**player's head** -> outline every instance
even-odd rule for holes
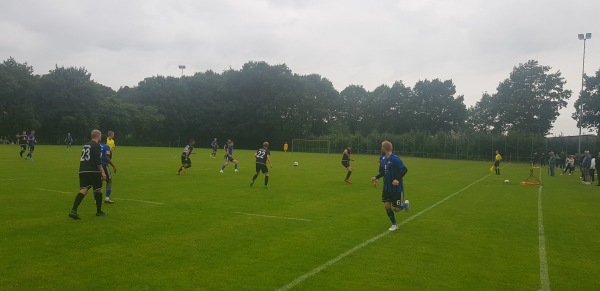
[[[264,142],[263,145],[264,148],[268,148],[269,144],[268,142]]]
[[[234,143],[231,139],[228,144],[231,146],[235,145],[234,144]]]
[[[351,149],[353,147],[351,146],[353,145],[349,144],[348,143],[347,148]]]
[[[114,131],[108,131],[107,133],[107,137],[113,139],[114,137]]]
[[[496,154],[499,154],[499,150],[496,150]]]
[[[35,130],[31,130],[31,134],[35,134]]]
[[[24,136],[26,133],[26,131],[24,129],[22,133]]]
[[[91,131],[91,139],[96,141],[100,140],[102,135],[100,130],[95,129]]]
[[[387,141],[383,141],[381,147],[381,151],[385,153],[392,152],[393,148],[393,147],[392,143],[386,140]]]
[[[68,133],[68,137],[69,136],[72,134]]]
[[[215,136],[214,141],[217,141],[217,138]]]

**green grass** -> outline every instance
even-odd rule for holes
[[[341,155],[272,152],[273,165],[268,190],[263,189],[263,175],[251,189],[249,183],[254,171],[253,151],[235,150],[240,163],[240,173],[234,173],[232,164],[220,175],[222,150],[216,160],[208,157],[210,149],[196,149],[192,167],[185,176],[175,176],[181,149],[120,147],[113,154],[118,171],[114,176],[113,205],[103,205],[108,217],[96,217],[92,196],[85,198],[78,212],[83,220],[75,221],[67,217],[78,189],[79,145],[70,151],[58,146],[37,146],[33,162],[19,159],[17,146],[0,146],[0,218],[3,223],[0,229],[0,290],[243,290],[275,290],[387,230],[390,224],[380,201],[381,187],[374,188],[369,180],[377,171],[377,156],[354,156],[353,186],[343,183],[345,172],[340,163]],[[518,185],[529,176],[529,166],[522,164],[503,164],[502,176],[490,175],[491,163],[403,158],[409,170],[405,180],[406,196],[411,202],[411,211],[395,214],[399,222],[418,215],[392,232],[362,247],[294,286],[294,290],[538,290],[541,286],[538,229],[538,187]],[[600,187],[582,185],[577,176],[549,176],[543,172],[543,214],[550,287],[555,290],[598,290],[600,270]],[[424,212],[429,207],[458,192],[455,196]],[[297,160],[300,167],[291,166]]]

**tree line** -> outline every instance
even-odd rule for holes
[[[548,134],[561,109],[573,93],[563,88],[566,82],[560,72],[531,60],[514,67],[508,78],[500,82],[495,93],[484,93],[475,106],[467,108],[462,95],[457,95],[453,80],[428,79],[419,81],[411,87],[398,80],[392,85],[381,85],[370,92],[360,85],[350,85],[338,92],[329,80],[317,74],[301,75],[294,73],[285,64],[271,65],[264,62],[247,62],[240,70],[229,69],[219,73],[210,70],[180,77],[164,76],[147,77],[133,87],[122,87],[116,90],[95,82],[85,68],[57,66],[44,75],[34,75],[32,67],[11,57],[0,64],[0,135],[12,135],[23,130],[37,129],[41,141],[48,144],[61,143],[68,131],[80,142],[87,140],[91,128],[116,131],[118,142],[123,145],[182,146],[190,137],[197,138],[199,146],[207,146],[212,138],[233,138],[239,147],[252,148],[266,140],[274,144],[281,144],[294,138],[319,137],[333,134],[352,135],[367,135],[375,133],[403,134],[414,132],[432,135],[439,133],[475,132],[502,135],[519,132],[540,135]],[[580,113],[583,127],[597,129],[600,125],[600,69],[595,76],[585,76],[585,88],[575,106],[584,103],[584,112],[575,112],[573,118],[578,119]]]

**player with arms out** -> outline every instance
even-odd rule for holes
[[[77,220],[80,219],[77,210],[85,196],[91,188],[93,188],[96,205],[96,216],[103,216],[107,215],[102,210],[102,188],[103,180],[107,179],[100,160],[101,156],[101,147],[99,143],[101,139],[101,133],[98,129],[91,132],[91,140],[84,145],[82,149],[82,154],[80,160],[79,174],[80,190],[75,198],[72,209],[68,216],[73,219]]]
[[[100,159],[102,164],[103,170],[106,176],[106,190],[104,203],[115,203],[110,198],[112,191],[112,175],[107,165],[111,165],[115,174],[117,172],[116,168],[111,159],[111,151],[109,145],[100,143],[102,150]]]
[[[250,187],[252,187],[259,174],[261,171],[265,175],[264,186],[265,189],[268,189],[268,184],[269,176],[268,169],[266,165],[267,161],[272,169],[272,163],[270,157],[270,150],[268,149],[269,143],[264,141],[263,148],[257,150],[255,154],[256,160],[256,172],[252,179],[250,183]]]
[[[349,179],[351,175],[353,170],[350,164],[351,158],[351,153],[350,153],[352,146],[349,144],[345,150],[343,152],[343,157],[341,162],[344,167],[348,170],[346,177],[344,181],[349,184],[352,184],[350,180]]]
[[[182,151],[181,160],[182,166],[180,167],[176,173],[176,175],[180,175],[180,173],[182,170],[184,174],[186,173],[186,169],[191,167],[192,166],[192,162],[190,158],[190,154],[191,155],[194,148],[195,142],[194,138],[190,139],[189,144],[185,147],[183,153]]]
[[[18,136],[18,141],[20,148],[20,154],[21,158],[23,158],[23,154],[27,149],[27,136],[26,131],[23,131],[21,135]]]
[[[210,155],[212,158],[216,158],[217,150],[219,146],[218,147],[218,143],[217,138],[213,138],[215,139],[211,142],[212,152],[212,154]]]
[[[388,231],[393,231],[398,229],[394,213],[403,210],[409,211],[409,201],[405,200],[402,204],[404,198],[403,179],[408,170],[400,158],[392,152],[393,148],[392,143],[388,141],[384,141],[382,144],[382,151],[384,154],[380,164],[380,173],[376,176],[371,178],[371,182],[375,183],[382,177],[384,177],[383,191],[382,196],[382,201],[387,214],[392,224]]]
[[[235,166],[235,172],[238,172],[238,162],[233,156],[234,143],[233,141],[229,141],[228,143],[227,150],[225,158],[225,162],[223,165],[221,171],[220,169],[220,173],[224,173],[224,171],[225,167],[230,163],[228,162],[233,162]]]

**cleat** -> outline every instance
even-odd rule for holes
[[[177,173],[175,174],[179,176],[181,174],[179,172],[175,172]]]
[[[250,183],[250,187],[252,187],[255,181],[256,180],[252,180]]]
[[[220,170],[220,173],[224,173],[224,171],[222,170]]]
[[[238,169],[235,169],[236,174],[238,171],[239,173]]]
[[[78,214],[76,214],[78,213],[72,210],[69,214],[68,216],[73,219],[75,220],[79,220],[80,218]]]
[[[410,209],[409,200],[405,200],[404,203],[404,209],[407,213]]]
[[[107,214],[101,211],[99,212],[98,213],[97,211],[96,216],[107,216]]]
[[[391,226],[388,230],[390,231],[394,231],[398,229],[398,226],[395,224]]]
[[[186,167],[182,168],[183,174],[186,174],[186,168],[184,168]]]
[[[109,199],[105,199],[104,202],[104,203],[109,204],[111,204],[115,202]]]
[[[350,180],[349,179],[345,179],[344,181],[349,184],[352,184]]]

